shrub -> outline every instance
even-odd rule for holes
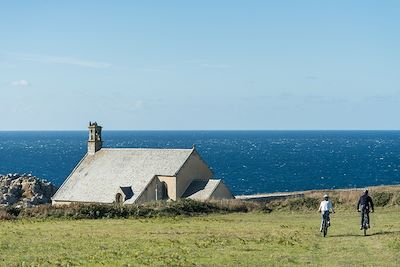
[[[303,196],[297,196],[289,198],[276,199],[267,203],[259,202],[244,201],[239,199],[225,200],[215,200],[203,202],[189,199],[184,199],[177,201],[158,201],[135,205],[89,204],[74,204],[62,206],[41,205],[30,208],[25,208],[9,207],[0,209],[0,220],[20,218],[37,218],[41,219],[50,218],[77,219],[125,218],[141,218],[175,216],[193,216],[213,213],[250,212],[270,212],[273,210],[288,210],[292,211],[311,210],[316,210],[321,200],[321,192],[312,192]],[[359,191],[339,191],[339,193],[329,192],[334,204],[338,205],[342,208],[353,208],[354,200],[359,197]],[[400,205],[400,191],[380,191],[372,193],[376,206],[385,206],[391,204]]]
[[[310,210],[313,209],[317,209],[319,205],[319,200],[315,198],[305,197],[303,198],[301,198],[289,199],[288,204],[289,209],[292,210],[299,210],[306,209]]]
[[[272,210],[289,210],[293,211],[306,210],[313,210],[318,209],[320,201],[318,198],[312,197],[294,197],[296,198],[291,198],[284,200],[275,200],[268,203],[267,208],[271,209]]]
[[[187,199],[169,202],[165,201],[152,202],[138,205],[123,205],[125,206],[106,204],[75,204],[60,206],[42,205],[30,208],[24,208],[20,209],[10,208],[5,211],[8,216],[20,218],[59,218],[82,219],[120,218],[143,218],[165,216],[187,216],[213,213],[240,212],[258,211],[269,212],[268,208],[264,205],[259,203],[247,202],[239,200],[210,201],[204,202]]]
[[[396,205],[400,205],[400,194],[398,191],[394,197],[393,195],[393,204]]]
[[[12,215],[8,213],[6,209],[0,209],[0,220],[10,220],[15,218],[15,216],[12,216]]]
[[[237,199],[233,199],[229,200],[223,200],[211,202],[217,205],[218,209],[228,212],[250,212],[255,211],[268,212],[272,211],[263,203],[250,201],[244,201]]]
[[[12,207],[7,207],[5,210],[7,213],[13,217],[17,217],[21,211],[21,208],[19,208],[11,206]]]
[[[386,206],[390,201],[393,195],[393,193],[385,191],[381,192],[374,192],[372,195],[372,196],[375,206]]]

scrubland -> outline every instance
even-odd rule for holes
[[[83,207],[77,206],[61,209],[56,209],[49,207],[17,211],[13,210],[3,211],[3,220],[0,220],[0,265],[5,266],[199,266],[375,266],[400,266],[400,209],[397,203],[398,191],[392,188],[373,192],[377,205],[376,212],[371,215],[372,226],[365,238],[359,229],[359,215],[355,210],[354,197],[338,192],[330,192],[336,203],[337,213],[332,215],[332,225],[325,239],[319,232],[320,215],[316,211],[320,193],[310,194],[305,197],[276,201],[267,204],[253,203],[243,203],[239,201],[208,203],[188,201],[165,203],[153,203],[138,207],[131,207],[129,211],[122,207],[93,205]]]

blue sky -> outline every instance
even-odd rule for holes
[[[342,1],[56,1],[9,1],[0,3],[0,103],[1,109],[0,130],[84,130],[89,120],[100,122],[107,129],[143,130],[226,129],[400,129],[400,1]]]

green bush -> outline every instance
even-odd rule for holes
[[[398,205],[400,205],[400,194],[398,191],[397,193],[394,197],[393,195],[393,204]]]
[[[372,195],[372,196],[375,206],[384,206],[388,205],[391,199],[392,199],[393,193],[384,191],[382,192],[374,192]]]
[[[14,216],[7,212],[7,210],[3,208],[1,208],[0,211],[0,220],[8,220],[15,219],[15,216]]]
[[[291,198],[283,200],[278,200],[272,201],[266,205],[271,210],[288,210],[292,211],[309,210],[317,210],[319,206],[320,202],[320,200],[316,198],[310,197],[298,197],[294,198]]]
[[[61,206],[41,205],[30,208],[20,208],[14,207],[0,208],[0,220],[26,218],[37,218],[41,219],[50,218],[79,219],[123,218],[141,218],[175,216],[187,216],[208,214],[212,213],[249,212],[270,212],[273,210],[287,210],[291,211],[314,210],[318,209],[320,201],[319,197],[309,196],[303,197],[295,197],[283,199],[278,199],[265,203],[259,202],[243,201],[238,199],[202,202],[188,199],[184,199],[177,201],[159,201],[136,205],[121,205],[101,204],[76,204]],[[400,205],[400,193],[397,191],[393,192],[379,191],[372,194],[373,199],[376,206],[385,206],[391,204]],[[339,197],[333,197],[333,203],[342,207],[350,207],[348,202],[339,202]],[[350,206],[353,207],[353,202]]]
[[[319,200],[315,198],[305,197],[303,198],[301,198],[289,199],[288,206],[290,210],[299,210],[306,209],[310,210],[314,209],[318,209],[320,202]]]
[[[11,206],[12,207],[7,207],[5,210],[7,213],[13,217],[17,217],[19,214],[21,210],[21,209]]]
[[[267,212],[271,211],[265,206],[259,203],[248,202],[237,200],[214,201],[204,202],[187,199],[169,202],[165,201],[152,202],[139,205],[126,205],[96,204],[75,204],[60,206],[42,205],[30,208],[19,208],[11,207],[2,210],[0,219],[25,218],[58,218],[81,219],[121,218],[144,218],[166,216],[188,216],[215,213],[242,212],[256,211]]]

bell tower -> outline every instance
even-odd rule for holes
[[[91,123],[90,121],[88,127],[89,131],[88,148],[88,153],[89,155],[93,155],[102,148],[102,143],[103,143],[102,139],[101,134],[102,127],[97,124],[97,122]]]

